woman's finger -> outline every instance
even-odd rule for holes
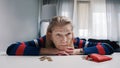
[[[68,56],[69,54],[68,53],[64,51],[61,51],[57,54],[60,56]]]
[[[69,47],[65,49],[66,52],[70,54],[72,54],[74,50],[72,47]]]

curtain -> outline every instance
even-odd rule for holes
[[[108,35],[108,39],[112,40],[117,41],[120,43],[120,0],[106,0],[107,12],[107,23],[108,29],[107,27]]]
[[[105,0],[93,0],[83,1],[83,0],[81,1],[75,0],[76,4],[73,4],[77,7],[74,8],[74,16],[73,21],[75,22],[74,25],[76,26],[75,29],[75,33],[76,33],[75,35],[79,37],[88,39],[89,38],[104,39],[108,38],[107,37],[107,30],[106,15],[106,11]],[[82,6],[83,3],[83,6],[84,7],[80,7],[80,10],[79,7],[80,6],[81,6]],[[89,9],[84,9],[85,7]],[[80,12],[83,10],[84,10],[84,12]],[[83,20],[84,21],[79,21],[79,20]],[[80,25],[75,25],[78,24]],[[80,1],[81,3],[79,3]],[[80,5],[78,4],[82,4]],[[81,16],[82,14],[82,18]],[[75,9],[76,8],[78,9]],[[86,20],[88,21],[85,21]]]
[[[74,0],[74,7],[73,20],[75,28],[74,27],[75,35],[81,38],[88,38],[103,39],[109,39],[115,41],[119,41],[120,43],[120,0],[88,0],[90,4],[89,7],[89,17],[88,21],[89,21],[86,25],[83,21],[82,24],[80,23],[79,22],[79,17],[78,16],[79,12],[77,8],[78,8],[78,3],[79,1],[78,0]],[[80,27],[85,27],[86,26],[88,27],[87,30],[88,33],[86,37],[86,32],[84,29],[80,34],[79,30],[83,28]],[[80,2],[82,2],[83,1],[83,3],[85,2],[83,0],[81,1]],[[82,10],[83,9],[79,10],[82,11]],[[78,22],[79,24],[78,26]],[[83,25],[84,23],[84,26]]]
[[[74,4],[74,0],[57,0],[57,8],[56,6],[57,10],[56,8],[57,14],[57,16],[64,16],[68,17],[72,19],[73,17],[73,12]]]

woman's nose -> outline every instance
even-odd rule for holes
[[[63,36],[61,40],[64,42],[68,41],[67,40],[67,37],[65,36]]]

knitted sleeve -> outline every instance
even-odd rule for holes
[[[84,40],[86,39],[81,39],[77,37],[77,38],[74,39],[74,47],[77,48],[83,48],[84,54],[87,54],[85,55],[95,53],[105,55],[109,55],[113,53],[114,51],[114,49],[110,44],[106,43],[98,42],[90,41],[92,42],[88,41]]]
[[[29,41],[23,42],[18,42],[14,43],[9,46],[8,47],[6,53],[9,55],[40,55],[40,50],[43,46],[44,49],[45,45],[45,36],[43,37]]]
[[[88,47],[83,48],[84,54],[90,54],[95,53],[103,55],[109,55],[113,53],[114,51],[113,47],[110,47],[112,46],[106,43],[96,43],[98,44],[94,44],[94,46]],[[88,44],[88,46],[89,46],[89,45]]]
[[[74,40],[74,47],[77,48],[84,48],[86,43],[86,40],[85,39],[81,39],[78,37],[77,36]]]

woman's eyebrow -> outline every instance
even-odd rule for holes
[[[55,32],[55,34],[67,34],[72,32]]]

